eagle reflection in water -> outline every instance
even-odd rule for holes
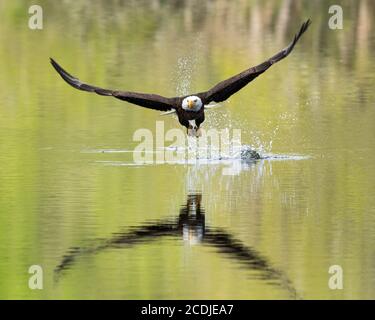
[[[191,244],[208,246],[213,248],[219,253],[236,262],[241,266],[249,270],[257,272],[255,277],[252,273],[252,278],[263,281],[269,285],[277,286],[287,291],[290,298],[297,299],[302,299],[284,272],[273,267],[268,260],[264,257],[256,250],[251,247],[245,245],[223,229],[205,225],[205,216],[203,208],[201,207],[202,193],[190,193],[187,197],[187,203],[181,207],[178,218],[165,219],[147,222],[142,225],[128,228],[127,231],[113,233],[111,238],[100,240],[100,243],[93,246],[83,247],[72,247],[63,257],[61,262],[55,269],[55,280],[58,281],[61,276],[69,270],[80,256],[95,254],[106,249],[117,248],[127,248],[142,243],[157,240],[163,237],[175,237]]]
[[[205,228],[205,218],[204,211],[201,210],[201,204],[202,194],[189,194],[186,205],[181,208],[178,220],[178,227],[181,231],[183,236],[183,240],[188,242],[191,244],[196,244],[202,242],[204,236]]]

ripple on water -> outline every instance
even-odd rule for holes
[[[248,145],[243,145],[231,148],[228,152],[220,152],[222,151],[209,148],[197,148],[193,149],[188,147],[165,147],[158,150],[146,151],[138,151],[126,149],[116,149],[112,148],[104,149],[88,149],[81,151],[82,153],[95,154],[125,154],[132,155],[131,159],[111,160],[96,160],[95,162],[110,166],[144,166],[165,164],[184,165],[194,165],[198,164],[205,165],[215,165],[226,164],[234,162],[254,162],[262,160],[277,161],[294,161],[307,160],[311,156],[298,154],[284,154],[262,153],[258,152]],[[149,156],[140,157],[142,153]]]

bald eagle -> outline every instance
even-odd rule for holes
[[[250,68],[234,76],[219,83],[207,91],[186,96],[169,98],[154,94],[150,94],[106,89],[88,84],[82,82],[63,69],[54,59],[50,58],[50,62],[55,69],[66,82],[75,88],[81,90],[95,93],[105,96],[111,96],[121,100],[147,108],[163,111],[172,111],[176,112],[180,124],[187,128],[187,134],[191,136],[200,136],[200,126],[205,120],[204,110],[210,102],[222,102],[241,89],[277,62],[288,56],[301,36],[307,29],[311,22],[309,18],[307,21],[303,23],[299,31],[295,36],[292,42],[285,48],[264,62],[256,66]]]

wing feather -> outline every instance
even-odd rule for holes
[[[105,96],[112,96],[118,99],[126,101],[133,104],[152,109],[163,111],[167,111],[175,109],[175,102],[176,98],[167,98],[159,95],[153,94],[148,94],[142,93],[121,91],[115,90],[105,89],[81,82],[81,81],[70,74],[61,67],[54,59],[50,58],[51,63],[54,68],[66,82],[75,88],[81,90],[94,93]]]
[[[285,48],[264,62],[254,67],[252,67],[234,76],[219,83],[212,88],[208,91],[196,94],[202,99],[205,105],[213,101],[216,102],[221,102],[227,99],[232,95],[241,89],[257,77],[264,72],[274,64],[288,56],[293,49],[298,40],[307,29],[311,22],[310,18],[307,21],[303,23],[299,31],[295,36],[292,42]]]

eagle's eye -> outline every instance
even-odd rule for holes
[[[199,100],[195,99],[194,102],[197,102]]]

